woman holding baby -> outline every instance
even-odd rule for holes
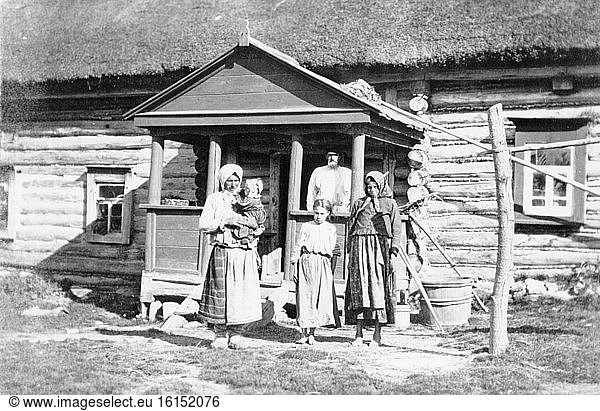
[[[241,228],[252,231],[259,229],[255,219],[244,214],[237,205],[240,199],[239,194],[243,171],[240,166],[233,164],[226,164],[219,170],[218,177],[220,190],[207,197],[199,223],[200,229],[207,232],[212,250],[201,299],[199,303],[199,315],[214,326],[215,338],[211,344],[212,348],[242,348],[241,327],[245,324],[262,319],[262,309],[260,297],[258,265],[256,248],[258,240],[258,235],[250,241],[237,235]]]

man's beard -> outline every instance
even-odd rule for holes
[[[331,168],[337,168],[338,166],[338,162],[336,161],[328,161],[328,166]]]

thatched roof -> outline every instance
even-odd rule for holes
[[[258,0],[3,0],[0,6],[2,17],[2,77],[6,80],[26,81],[61,80],[115,75],[156,74],[179,69],[200,67],[235,45],[248,18],[251,36],[293,57],[301,64],[310,68],[372,66],[417,67],[455,65],[554,63],[587,63],[600,61],[600,8],[595,0]]]

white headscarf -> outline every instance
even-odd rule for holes
[[[366,184],[368,179],[373,179],[378,186],[380,191],[378,197],[381,198],[383,197],[392,198],[392,192],[387,182],[387,177],[390,172],[383,173],[376,171],[370,171],[365,177],[365,194],[366,192]]]
[[[220,168],[218,174],[218,178],[220,185],[220,191],[222,191],[224,186],[225,181],[230,177],[235,174],[239,178],[241,183],[243,173],[243,169],[239,166],[235,164],[226,164]]]

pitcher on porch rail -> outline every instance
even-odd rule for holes
[[[240,227],[255,231],[259,235],[261,230],[254,218],[239,213],[243,212],[235,207],[239,198],[238,194],[243,173],[242,168],[234,164],[227,164],[220,169],[218,175],[221,191],[208,195],[199,223],[201,230],[206,230],[209,235],[209,242],[213,246],[199,307],[199,314],[209,323],[214,325],[215,338],[211,345],[214,348],[228,348],[237,349],[242,347],[241,325],[262,319],[262,310],[260,297],[257,247],[258,235],[243,238],[235,235]]]

